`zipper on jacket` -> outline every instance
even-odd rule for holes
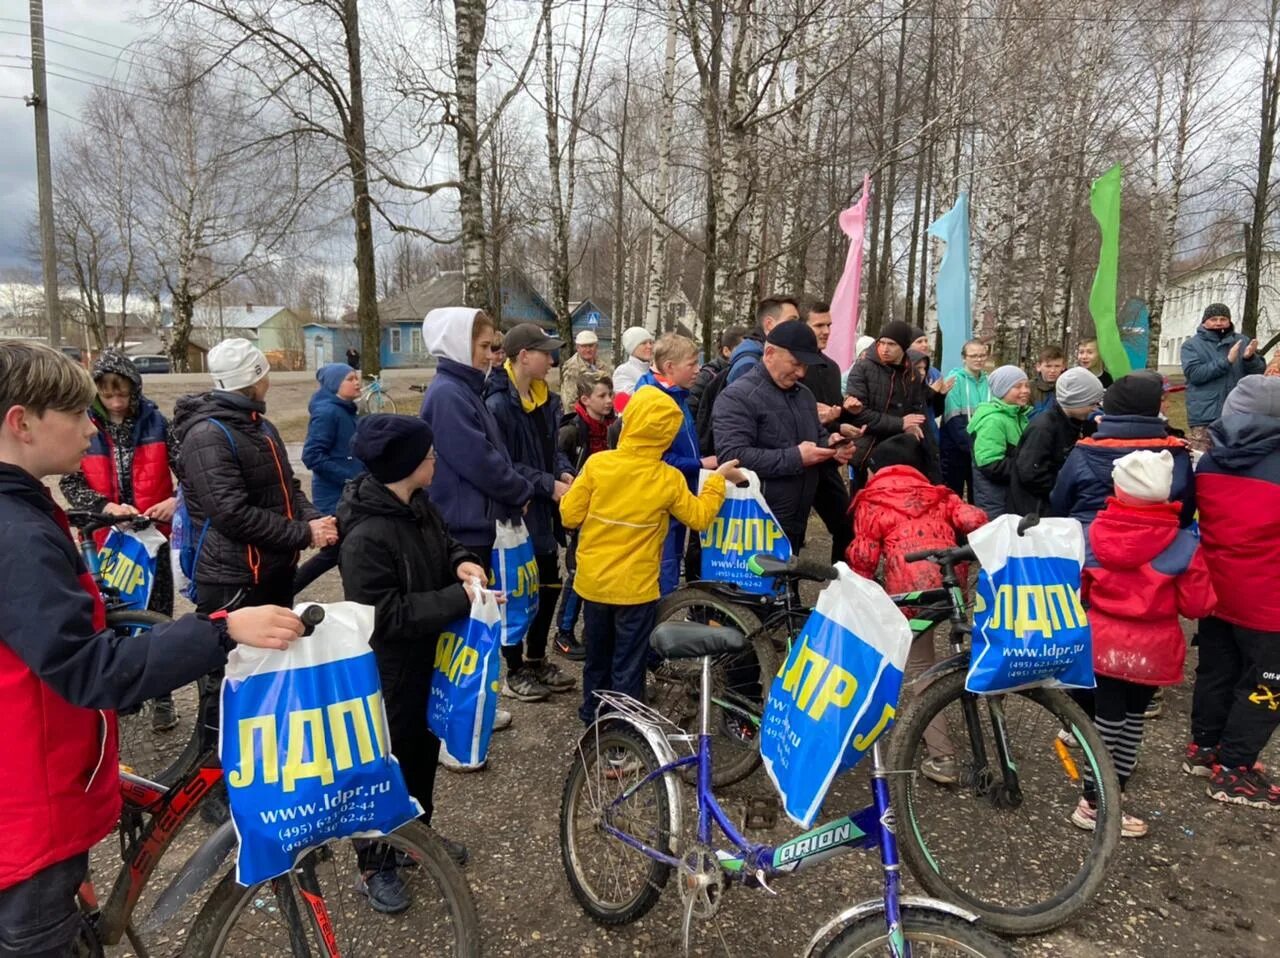
[[[105,760],[107,740],[109,736],[109,721],[104,710],[98,710],[101,724],[100,728],[99,757],[84,789],[85,793],[89,792]]]

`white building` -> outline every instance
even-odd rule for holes
[[[1213,303],[1222,303],[1228,306],[1238,330],[1243,311],[1245,295],[1245,256],[1242,251],[1223,256],[1173,277],[1170,281],[1163,310],[1159,359],[1160,365],[1179,366],[1181,346],[1194,335],[1200,324],[1205,307]],[[1280,331],[1280,252],[1265,252],[1260,275],[1259,315],[1257,337],[1262,344]]]

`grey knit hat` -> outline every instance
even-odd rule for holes
[[[1074,408],[1093,407],[1101,403],[1105,390],[1099,378],[1085,367],[1074,367],[1061,374],[1055,384],[1055,394],[1058,404],[1063,407]]]
[[[989,375],[988,379],[990,394],[993,398],[1003,399],[1006,394],[1020,382],[1028,379],[1027,374],[1019,367],[1012,365],[1006,365],[998,368]]]
[[[1280,377],[1269,377],[1257,374],[1243,377],[1226,398],[1222,410],[1224,416],[1231,414],[1254,414],[1280,419]]]

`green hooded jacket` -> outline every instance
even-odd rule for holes
[[[1028,408],[1007,403],[999,399],[989,399],[978,406],[968,424],[967,430],[973,438],[972,449],[975,464],[979,467],[986,466],[1005,457],[1010,447],[1016,447],[1028,423]]]

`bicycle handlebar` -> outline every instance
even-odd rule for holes
[[[905,562],[930,561],[944,567],[962,562],[976,560],[976,556],[970,546],[963,546],[919,551],[906,554],[903,558]]]
[[[79,530],[83,535],[91,535],[96,531],[124,524],[131,524],[137,529],[147,528],[153,524],[153,520],[140,514],[134,515],[112,515],[87,511],[70,511],[66,513],[69,523]]]

